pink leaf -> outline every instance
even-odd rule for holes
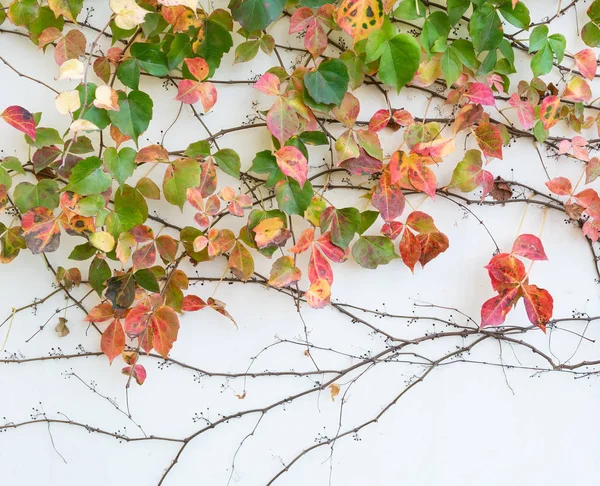
[[[30,112],[19,106],[8,106],[0,115],[0,117],[7,123],[13,127],[29,136],[34,142],[36,138],[36,125],[33,116]]]
[[[469,88],[465,96],[473,103],[477,103],[488,106],[495,106],[495,100],[492,91],[490,87],[482,83],[477,82],[472,84]]]
[[[280,92],[280,79],[275,75],[271,73],[264,73],[259,79],[253,86],[257,89],[268,95],[274,96],[278,96]]]
[[[385,109],[381,109],[374,114],[369,122],[368,129],[371,132],[377,132],[381,130],[386,127],[390,119],[390,112]]]
[[[509,101],[510,106],[517,108],[517,114],[520,122],[522,126],[525,130],[529,130],[533,127],[533,123],[535,115],[535,111],[533,105],[528,101],[523,101],[517,93],[513,93]]]
[[[558,195],[569,196],[572,191],[572,185],[570,180],[564,177],[557,177],[547,182],[546,181],[546,186],[554,193]]]
[[[298,182],[301,187],[303,186],[308,175],[308,162],[300,150],[292,146],[284,146],[275,152],[275,156],[279,167],[285,175],[291,177]]]
[[[582,50],[575,54],[574,58],[578,69],[585,77],[591,81],[594,79],[597,69],[597,61],[595,53],[591,48],[587,48]]]
[[[198,81],[203,81],[208,75],[210,70],[208,64],[203,58],[198,57],[196,58],[189,58],[183,59],[190,72]]]

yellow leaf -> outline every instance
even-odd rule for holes
[[[340,385],[334,383],[329,386],[330,390],[331,397],[332,401],[335,401],[335,397],[339,395],[340,391]]]
[[[96,248],[106,253],[111,252],[115,245],[115,240],[113,236],[108,232],[100,231],[101,232],[92,233],[89,238],[90,244]]]

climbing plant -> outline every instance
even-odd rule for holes
[[[595,48],[600,42],[600,0],[591,3],[581,37],[589,47],[570,53],[564,35],[552,30],[551,20],[576,6],[573,0],[546,22],[532,23],[526,2],[514,0],[451,0],[436,2],[417,0],[344,0],[335,4],[322,0],[233,0],[227,8],[213,8],[194,0],[109,0],[111,13],[94,28],[84,15],[94,3],[81,0],[14,0],[0,11],[0,20],[56,61],[56,83],[78,80],[76,88],[59,90],[8,65],[20,75],[46,87],[59,113],[71,121],[65,133],[46,125],[34,99],[26,106],[2,106],[1,118],[24,135],[29,151],[2,159],[0,166],[0,204],[9,217],[0,225],[1,263],[16,265],[23,250],[45,257],[60,248],[65,233],[80,240],[54,271],[59,287],[67,292],[74,286],[89,286],[96,301],[84,319],[101,332],[100,348],[111,362],[122,355],[125,374],[142,384],[146,374],[140,355],[154,351],[166,359],[178,336],[181,312],[216,312],[236,322],[222,301],[189,291],[187,274],[179,268],[182,261],[190,260],[201,274],[204,262],[222,260],[236,280],[256,279],[255,259],[272,261],[269,277],[260,277],[264,285],[291,291],[298,306],[326,307],[335,295],[334,267],[352,259],[369,273],[381,265],[405,265],[415,273],[434,259],[456,258],[444,229],[447,223],[419,210],[420,201],[442,197],[464,202],[475,196],[481,204],[506,204],[519,182],[502,180],[488,168],[491,160],[504,158],[504,147],[520,137],[580,165],[580,178],[547,177],[548,194],[530,189],[529,202],[562,209],[593,247],[600,231],[600,198],[592,185],[600,173],[600,160],[589,153],[600,141],[588,133],[600,129],[600,118],[590,87],[598,66]],[[227,53],[234,50],[236,65],[261,56],[273,59],[274,66],[247,83],[255,96],[266,102],[255,123],[210,132],[185,148],[142,143],[140,138],[153,121],[155,101],[143,89],[154,77],[177,89],[172,105],[192,112],[204,127],[203,114],[219,110],[223,93],[216,79]],[[497,249],[487,265],[493,297],[481,304],[481,328],[502,326],[508,313],[522,300],[529,321],[544,332],[553,315],[553,296],[528,280],[532,262],[548,259],[539,235],[518,233],[512,248]],[[270,142],[257,154],[239,153],[218,143],[219,135],[253,127],[269,132]],[[418,90],[426,100],[439,99],[451,107],[452,116],[436,119],[392,105],[408,90]],[[361,192],[361,205],[337,207],[329,196],[336,173],[350,177],[344,188]],[[195,215],[182,228],[151,213],[149,203],[193,208]],[[381,103],[369,120],[359,120],[362,106],[356,93],[363,86],[377,91]],[[301,35],[300,61],[290,68],[279,53],[286,48],[282,25],[289,34]],[[437,168],[458,151],[460,158],[448,180],[438,180]],[[531,76],[516,80],[515,56],[528,56]],[[560,89],[542,78],[555,70],[563,74],[565,83]],[[379,137],[393,133],[394,151],[385,155]],[[329,154],[325,166],[317,155],[319,147]],[[308,253],[308,265],[299,265],[298,254]],[[552,136],[554,126],[573,135]],[[309,279],[306,291],[299,287],[303,275]],[[368,279],[377,286],[377,271]]]

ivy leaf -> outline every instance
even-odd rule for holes
[[[503,38],[503,30],[502,23],[494,6],[488,3],[485,3],[474,11],[469,24],[469,31],[473,40],[473,44],[477,52],[488,51],[495,49],[499,46]]]
[[[73,169],[69,178],[69,183],[65,188],[65,190],[74,192],[80,195],[84,195],[99,194],[105,191],[111,186],[112,180],[110,176],[101,168],[103,162],[97,157],[90,157],[80,161]]]
[[[493,297],[484,303],[481,309],[481,327],[498,326],[503,324],[508,313],[515,305],[519,297],[519,287],[513,287],[502,291],[499,295]]]
[[[515,254],[531,260],[549,260],[545,253],[542,242],[537,236],[530,234],[523,234],[518,236],[513,245],[512,252]]]
[[[165,359],[168,357],[168,354],[177,338],[180,325],[178,316],[169,306],[160,306],[152,315],[151,324],[153,339],[152,343],[155,350]]]
[[[197,161],[189,158],[181,158],[172,162],[165,172],[163,183],[163,190],[166,200],[170,203],[177,206],[183,211],[183,207],[187,199],[186,194],[187,189],[197,187],[200,183],[201,170]]]
[[[22,107],[13,105],[6,108],[0,115],[1,118],[7,123],[13,127],[29,136],[34,142],[36,138],[36,123],[31,113]]]
[[[337,209],[333,207],[329,207],[321,214],[320,225],[323,232],[331,230],[331,242],[340,248],[346,249],[361,225],[361,216],[357,208],[349,208]]]
[[[498,158],[502,160],[503,156],[502,147],[503,141],[499,128],[488,122],[480,124],[475,131],[475,135],[479,146],[486,156]]]
[[[314,70],[307,72],[304,77],[305,86],[310,96],[318,103],[323,103],[328,105],[333,104],[340,106],[348,88],[349,78],[346,66],[340,59],[330,59],[320,63],[318,67]]]
[[[169,70],[167,56],[164,52],[162,52],[158,44],[152,44],[144,42],[136,42],[131,45],[130,52],[133,58],[137,60],[139,67],[153,76],[165,76],[169,74]]]
[[[143,223],[148,218],[148,209],[146,201],[140,192],[128,185],[124,185],[115,192],[114,205],[114,211],[110,213],[106,220],[107,230],[117,238],[123,232],[129,231],[132,228]]]
[[[50,209],[43,207],[38,207],[32,209],[23,215],[22,222],[23,236],[30,251],[35,254],[52,252],[58,249],[60,242],[60,229],[58,221],[54,216]]]
[[[107,285],[105,296],[113,305],[114,309],[127,309],[132,305],[135,299],[135,285],[133,275],[130,271],[122,275],[109,278],[106,283]]]
[[[277,183],[275,187],[275,193],[279,208],[289,215],[294,214],[303,215],[310,204],[314,193],[311,183],[308,181],[301,187],[296,180],[282,180]]]
[[[112,110],[107,112],[111,122],[118,128],[120,132],[134,140],[136,144],[140,135],[147,129],[152,118],[153,108],[153,102],[149,95],[141,91],[134,90],[127,95],[123,92],[119,92],[119,111]]]
[[[254,260],[251,254],[245,246],[241,242],[237,241],[231,251],[228,261],[228,267],[235,276],[237,278],[243,281],[246,281],[251,278],[254,273]]]
[[[136,283],[141,287],[149,291],[149,292],[158,293],[160,289],[157,279],[151,269],[141,269],[136,271],[133,275]]]
[[[481,153],[477,150],[468,150],[465,154],[463,160],[459,162],[453,172],[452,178],[448,187],[457,187],[463,192],[473,192],[477,187],[482,186],[483,190],[482,198],[490,192],[493,187],[493,182],[494,178],[491,173],[483,169],[483,162],[481,157]]]
[[[265,29],[270,24],[277,20],[283,11],[285,4],[285,0],[235,0],[231,8],[233,18],[241,24],[249,32]]]
[[[295,266],[293,257],[287,256],[282,256],[274,262],[270,274],[268,285],[279,288],[286,287],[294,283],[299,281],[301,277],[301,270]]]
[[[367,63],[380,58],[379,71],[379,76],[383,82],[393,87],[398,91],[404,86],[411,81],[419,68],[420,58],[420,48],[418,43],[410,34],[399,34],[389,39],[382,39],[378,36],[373,35],[378,33],[375,31],[369,38],[367,45]]]
[[[230,149],[222,149],[213,154],[213,156],[218,167],[226,173],[237,179],[241,178],[240,177],[240,173],[241,163],[239,155],[234,150]]]
[[[540,107],[540,120],[542,121],[544,130],[548,130],[558,123],[559,119],[558,114],[560,106],[560,99],[556,96],[548,96],[544,98]]]
[[[336,20],[339,27],[340,27],[357,42],[368,37],[371,32],[382,27],[384,20],[384,12],[382,0],[344,0],[337,9]]]
[[[137,91],[139,87],[140,71],[139,65],[135,59],[128,59],[119,64],[117,68],[116,74],[119,81],[129,88]]]
[[[390,239],[384,236],[361,236],[352,247],[352,254],[357,263],[366,268],[374,269],[381,265],[387,264],[394,259],[399,257],[394,250],[394,244]]]
[[[371,202],[374,207],[379,210],[384,221],[391,221],[399,217],[403,212],[405,204],[405,198],[400,186],[397,184],[392,184],[390,172],[384,172],[381,177],[374,193],[373,194]]]
[[[102,334],[100,346],[101,350],[108,358],[111,364],[115,357],[119,356],[125,348],[125,336],[122,325],[119,319],[113,319],[109,325]]]
[[[278,166],[285,175],[288,176],[297,181],[300,186],[303,186],[306,181],[308,174],[308,163],[305,157],[300,150],[292,146],[284,146],[275,152],[275,156]]]
[[[42,206],[52,210],[59,206],[59,189],[57,184],[54,180],[48,179],[42,179],[36,184],[32,184],[28,182],[21,182],[15,187],[13,196],[15,204],[22,214],[36,207]]]
[[[447,0],[448,15],[451,25],[456,25],[469,7],[471,2],[470,0]]]
[[[531,323],[539,327],[546,333],[546,325],[552,317],[553,311],[553,299],[549,292],[534,285],[523,285],[522,288],[526,312]]]
[[[105,287],[105,282],[110,278],[111,274],[110,268],[104,258],[96,256],[92,261],[90,265],[89,272],[89,278],[90,286],[98,293],[99,297]]]
[[[119,184],[122,188],[125,181],[132,176],[136,166],[136,152],[134,149],[126,147],[117,152],[117,149],[110,147],[104,151],[104,163],[110,174]]]
[[[507,2],[499,6],[498,10],[504,18],[506,20],[513,25],[518,28],[527,30],[531,22],[529,9],[526,6],[522,1],[518,1],[514,6]]]

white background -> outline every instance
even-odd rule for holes
[[[387,412],[379,422],[337,442],[332,460],[327,445],[307,454],[275,483],[283,485],[440,485],[597,485],[599,472],[600,392],[596,376],[534,372],[548,364],[521,346],[508,347],[490,339],[465,359],[493,364],[458,363],[437,368]],[[240,450],[231,476],[232,462],[241,440],[252,431],[260,415],[254,414],[223,424],[191,441],[165,482],[169,485],[227,485],[263,486],[291,459],[321,438],[336,436],[342,395],[346,392],[341,432],[371,419],[425,368],[410,364],[381,362],[347,389],[354,374],[340,381],[341,393],[333,402],[327,389],[270,410]],[[336,266],[332,300],[392,314],[437,316],[465,324],[466,320],[455,311],[414,306],[425,303],[457,308],[478,322],[481,304],[493,295],[485,267],[496,247],[480,223],[447,199],[422,202],[423,196],[413,196],[410,203],[431,214],[450,240],[450,249],[414,275],[398,260],[371,272],[351,261]],[[0,433],[0,469],[4,484],[99,485],[133,482],[144,485],[156,484],[180,447],[177,443],[144,441],[130,444],[66,425],[39,423]],[[104,356],[4,365],[0,368],[0,422],[17,423],[41,417],[71,420],[134,437],[143,435],[139,428],[98,393],[115,400],[119,408],[125,410],[125,381],[117,359],[111,367]],[[244,372],[260,351],[281,339],[302,343],[305,329],[291,299],[257,284],[194,285],[190,291],[224,301],[240,328],[210,310],[184,315],[172,358],[209,371]],[[199,415],[212,421],[238,411],[265,406],[314,386],[323,376],[234,379],[207,376],[150,358],[143,360],[149,375],[145,385],[131,389],[130,404],[134,419],[147,434],[183,438],[205,426]],[[548,211],[542,237],[550,261],[534,264],[530,281],[548,289],[555,298],[555,317],[570,317],[573,312],[600,313],[592,256],[579,230],[565,223],[563,213]],[[16,315],[2,358],[99,351],[99,336],[83,322],[84,313],[71,307],[66,314],[71,332],[65,339],[56,337],[54,311],[66,305],[60,293],[36,308]],[[384,340],[334,309],[313,310],[304,305],[302,311],[311,344],[357,356],[375,354],[386,348]],[[53,278],[41,258],[24,251],[14,263],[0,268],[0,319],[52,290]],[[44,113],[41,125],[67,129],[69,120],[55,112],[53,93],[1,66],[0,109],[13,104]],[[218,85],[219,100],[213,112],[203,118],[212,131],[235,126],[269,107],[269,99],[248,86]],[[51,79],[59,73],[49,49],[45,56],[27,38],[1,33],[0,53],[17,69],[65,91],[75,84]],[[520,140],[505,150],[504,160],[495,160],[489,167],[493,174],[523,182],[545,192],[545,175],[532,142]],[[552,355],[557,363],[597,359],[597,344],[557,328],[546,335],[531,331],[524,339]],[[523,216],[524,204],[509,204],[504,207],[469,206],[485,224],[503,251],[509,250]],[[286,343],[269,348],[252,364],[251,371],[315,370],[302,345]],[[174,89],[143,80],[155,103],[154,120],[139,144],[157,143],[178,112]],[[406,338],[449,329],[426,320],[413,322],[354,311],[358,316],[398,337]],[[255,153],[270,146],[265,129],[248,129],[218,140],[221,146],[237,149],[247,170]],[[169,150],[183,149],[191,142],[208,136],[186,108],[164,142]],[[232,67],[233,52],[226,56],[214,79],[250,79],[277,62],[260,53],[253,62]],[[6,124],[0,124],[2,154],[27,159],[27,148],[21,136]],[[550,28],[567,36],[572,54],[583,47],[577,37],[576,14],[573,8]],[[348,356],[315,349],[312,354],[320,369],[343,369],[358,361]],[[551,178],[562,174],[576,180],[582,168],[564,158],[557,160],[542,150]],[[459,337],[410,349],[435,360],[465,343]],[[428,100],[420,93],[406,88],[391,104],[422,114]],[[192,224],[192,212],[182,214],[163,203],[151,203],[151,210],[179,225]],[[383,106],[377,94],[361,88],[361,121]],[[540,234],[543,209],[530,206],[520,232]],[[463,142],[436,172],[441,185],[446,184],[462,153]],[[366,208],[353,190],[329,193],[332,203]],[[526,0],[535,20],[554,13],[557,2]],[[574,322],[561,326],[592,339],[600,338],[597,323]],[[63,265],[72,245],[82,242],[64,235],[60,251],[49,256],[54,265]],[[224,261],[187,270],[216,277],[224,274]],[[509,314],[508,324],[527,325],[522,302]],[[388,155],[399,143],[400,133],[382,135]],[[450,115],[449,108],[433,103],[428,116]],[[92,25],[102,26],[106,12],[101,9],[90,18]],[[257,255],[257,268],[267,273],[271,262]],[[298,45],[298,38],[286,39],[282,24],[278,42]],[[50,317],[52,322],[30,342],[24,342]],[[530,79],[526,58],[520,61],[521,77]],[[287,66],[295,61],[295,53],[283,53]],[[492,365],[502,362],[522,367],[514,370]],[[585,19],[583,4],[579,9],[579,27]],[[315,151],[311,163],[316,167],[320,153]],[[565,83],[557,76],[555,81],[562,91]],[[95,33],[84,29],[90,43]],[[235,184],[220,174],[222,183]],[[369,231],[376,235],[380,221]],[[0,343],[8,328],[0,329]],[[85,301],[90,308],[97,300]]]

